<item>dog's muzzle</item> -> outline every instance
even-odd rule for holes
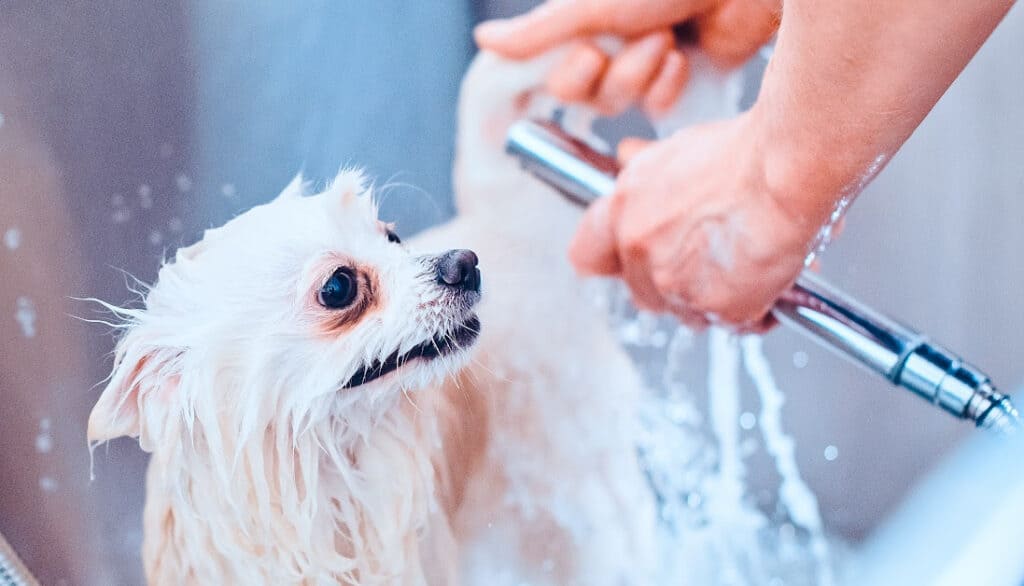
[[[438,257],[435,271],[438,284],[462,291],[479,292],[481,287],[481,275],[478,266],[479,261],[477,256],[473,251],[464,249],[449,250]]]
[[[462,249],[448,251],[434,258],[435,282],[450,293],[443,304],[450,312],[461,316],[456,323],[403,353],[396,351],[385,357],[374,361],[358,369],[342,387],[346,389],[360,386],[373,381],[399,369],[404,365],[415,360],[431,360],[465,350],[475,342],[480,332],[480,320],[471,310],[481,297],[481,275],[478,267],[479,259],[473,251]]]

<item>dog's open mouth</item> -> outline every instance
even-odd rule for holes
[[[431,360],[468,347],[474,342],[480,332],[480,322],[478,316],[474,315],[472,317],[445,334],[439,334],[404,353],[400,354],[397,350],[383,360],[377,360],[360,368],[341,388],[347,389],[363,385],[393,372],[402,366],[416,359]]]

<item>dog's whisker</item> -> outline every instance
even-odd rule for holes
[[[489,367],[473,353],[469,353],[469,359],[471,363],[479,367],[495,378],[504,382],[509,380],[497,374],[494,370]],[[467,373],[471,376],[476,376],[476,374],[472,372],[472,369],[468,369]],[[480,329],[473,330],[476,334],[480,334]]]
[[[419,406],[413,399],[408,391],[408,389],[403,386],[401,391],[406,400],[414,409],[418,414],[423,415],[423,411]]]
[[[511,382],[511,379],[499,374],[489,367],[481,360],[475,357],[471,357],[471,362],[486,372],[496,380],[500,382]],[[468,374],[473,377],[477,382],[481,382],[481,379],[479,375],[470,368]]]
[[[390,179],[383,184],[373,190],[377,206],[383,206],[387,199],[396,193],[409,194],[417,196],[428,203],[432,209],[436,220],[444,216],[444,211],[441,207],[437,199],[428,191],[419,186],[410,183],[400,182]],[[410,191],[397,192],[397,188],[405,188]],[[397,173],[391,177],[397,176]]]

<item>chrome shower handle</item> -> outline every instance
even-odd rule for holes
[[[829,349],[907,389],[957,417],[973,421],[980,427],[1009,432],[1020,428],[1020,418],[1007,397],[995,390],[986,375],[944,348],[928,342],[925,336],[843,293],[811,273],[805,271],[776,303],[771,312],[783,325],[797,330]],[[522,120],[511,126],[507,134],[506,151],[517,158],[526,170],[553,187],[577,205],[584,206],[614,191],[618,165],[615,159],[594,149],[549,121]]]

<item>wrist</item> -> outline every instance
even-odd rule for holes
[[[748,113],[752,146],[755,150],[754,161],[759,164],[765,192],[809,239],[813,239],[824,224],[829,222],[836,210],[858,194],[888,160],[888,156],[854,153],[854,148],[841,146],[839,142],[858,143],[858,138],[848,137],[842,141],[834,136],[827,124],[818,125],[805,120],[790,123],[783,112],[774,109],[769,100],[759,100]]]

